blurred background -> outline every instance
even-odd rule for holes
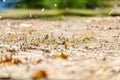
[[[109,14],[115,13],[115,14],[119,12],[120,10],[119,5],[120,7],[120,0],[0,0],[0,16],[5,17],[3,18],[12,17],[14,18],[15,16],[14,14],[16,13],[20,15],[18,16],[16,15],[17,18],[24,17],[28,17],[28,14],[32,19],[32,15],[35,19],[35,15],[37,17],[48,16],[46,17],[53,16],[62,15],[83,16],[107,16]]]

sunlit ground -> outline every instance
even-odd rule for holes
[[[46,80],[98,80],[119,80],[120,78],[120,23],[120,17],[106,17],[98,18],[94,17],[90,18],[85,18],[87,17],[82,18],[76,17],[78,18],[64,18],[62,15],[62,20],[55,20],[49,19],[51,20],[37,19],[27,19],[18,20],[10,19],[0,20],[0,79],[13,80],[37,80],[41,79]]]
[[[115,80],[120,80],[120,25],[119,8],[117,14],[115,9],[111,12],[111,8],[98,8],[89,10],[87,9],[72,9],[52,10],[48,10],[44,8],[40,9],[16,9],[5,11],[0,12],[0,80],[4,79],[5,80],[61,80]],[[118,15],[115,17],[111,17],[110,14]],[[57,20],[53,20],[54,17]]]

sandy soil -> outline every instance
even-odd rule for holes
[[[0,79],[12,79],[33,80],[43,79],[54,80],[70,80],[68,79],[75,80],[119,80],[120,78],[120,17],[107,17],[99,18],[93,17],[95,18],[67,18],[64,20],[41,20],[37,19],[33,20],[0,20],[0,75]]]

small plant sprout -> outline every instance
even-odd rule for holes
[[[47,40],[49,37],[49,35],[47,34],[44,35],[44,40]]]
[[[60,36],[59,38],[62,43],[66,41],[66,38],[64,36]]]
[[[44,34],[41,42],[43,43],[48,40],[49,36],[48,34]]]
[[[54,43],[55,41],[55,39],[52,35],[49,40],[50,43]]]

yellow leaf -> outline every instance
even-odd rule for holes
[[[61,57],[61,53],[56,53],[55,56],[57,57]]]
[[[92,36],[86,35],[82,37],[85,39],[90,39],[91,37]]]

